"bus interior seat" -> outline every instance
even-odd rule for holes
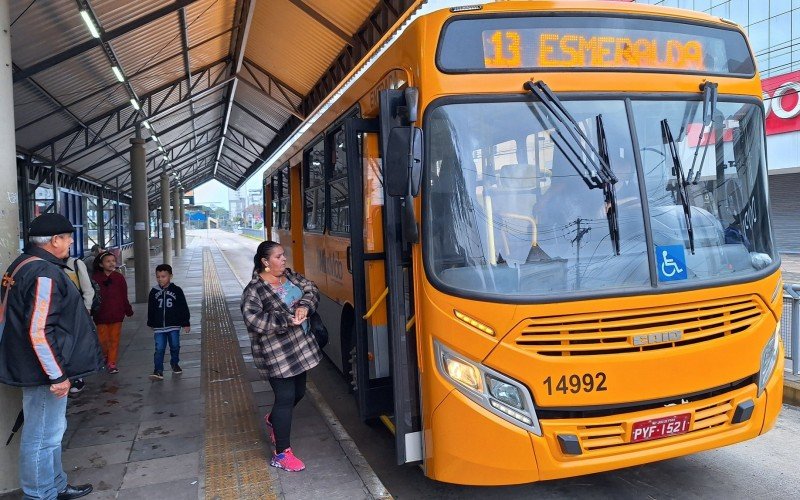
[[[539,187],[540,179],[537,173],[535,165],[529,164],[516,163],[502,166],[497,173],[495,184],[488,187],[487,192],[492,201],[492,209],[495,220],[502,219],[501,224],[494,223],[495,231],[499,228],[500,244],[505,252],[505,257],[514,260],[524,261],[533,247],[537,247],[537,227],[533,212],[533,208],[539,196]]]

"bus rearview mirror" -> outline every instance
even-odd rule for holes
[[[411,195],[416,196],[419,192],[422,171],[423,149],[423,137],[421,129],[414,127],[396,127],[391,130],[387,147],[385,169],[384,174],[388,195],[393,197]]]

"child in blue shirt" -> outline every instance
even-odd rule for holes
[[[156,267],[156,277],[158,284],[150,291],[148,303],[148,318],[147,325],[154,330],[155,343],[154,370],[150,378],[154,380],[163,380],[163,363],[167,342],[170,348],[171,367],[174,374],[183,373],[179,363],[180,339],[180,329],[184,328],[184,333],[190,333],[190,312],[182,289],[171,282],[172,276],[172,266],[165,264],[161,264]]]

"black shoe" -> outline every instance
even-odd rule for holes
[[[155,371],[150,375],[150,379],[155,380],[163,380],[163,372],[159,371]]]
[[[67,500],[79,498],[87,495],[93,491],[93,486],[90,484],[86,484],[77,486],[73,486],[68,484],[64,490],[57,495],[57,500]]]
[[[180,374],[178,373],[182,373],[183,370],[181,368],[178,364],[173,364],[171,365],[173,373]]]

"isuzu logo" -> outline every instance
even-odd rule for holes
[[[632,336],[630,340],[633,346],[641,347],[642,346],[676,342],[682,339],[682,331],[678,330],[673,330],[673,331],[653,333],[651,334],[636,335]]]

